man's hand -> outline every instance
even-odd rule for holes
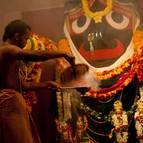
[[[71,66],[74,66],[75,64],[75,57],[73,55],[69,54],[65,54],[65,57],[64,58],[69,62]]]
[[[47,82],[47,87],[51,89],[57,90],[57,89],[61,88],[61,85],[59,83],[52,81],[47,81],[46,84]]]

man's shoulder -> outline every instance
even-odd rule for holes
[[[0,48],[1,50],[5,51],[9,50],[13,50],[19,48],[18,46],[7,43],[9,44],[6,44],[5,43],[1,45]]]
[[[1,57],[2,55],[6,57],[14,54],[14,53],[18,53],[16,52],[20,50],[17,50],[20,48],[15,45],[9,44],[2,44],[0,47],[0,53]]]

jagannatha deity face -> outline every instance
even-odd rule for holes
[[[88,12],[84,9],[83,8],[83,3],[81,2],[73,8],[68,11],[66,15],[65,24],[64,29],[65,33],[69,40],[72,48],[71,49],[72,51],[78,59],[82,62],[86,63],[92,67],[95,68],[110,67],[121,62],[125,61],[130,56],[133,51],[133,46],[132,39],[133,33],[136,28],[139,24],[139,18],[135,9],[133,3],[127,2],[126,3],[112,0],[112,8],[102,16],[102,18],[100,22],[96,21],[91,15],[96,15],[96,13],[100,15],[100,12],[102,12],[108,7],[108,3],[106,3],[110,0],[88,0],[86,5],[89,10],[90,10],[91,14],[88,15]],[[83,1],[84,2],[87,0]]]

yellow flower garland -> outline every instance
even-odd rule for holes
[[[104,10],[97,12],[92,12],[89,7],[88,2],[88,0],[82,0],[83,9],[86,15],[94,19],[96,23],[102,22],[102,17],[106,15],[111,11],[112,7],[112,0],[107,0],[107,6]]]
[[[143,46],[142,48],[143,44],[143,31],[141,30],[136,30],[133,37],[134,47],[135,52],[139,55],[137,56],[140,56],[140,58],[143,54]]]
[[[138,76],[139,79],[139,75],[142,76],[142,71],[139,62],[143,61],[142,60],[143,46],[143,31],[141,30],[136,30],[133,36],[133,39],[135,51],[134,55],[129,59],[126,61],[121,65],[111,70],[107,71],[99,72],[95,72],[96,78],[100,79],[98,80],[103,80],[112,78],[118,75],[124,74],[128,74],[127,75],[125,79],[126,80],[121,81],[117,81],[113,86],[115,88],[109,87],[111,88],[107,88],[107,90],[103,89],[95,91],[88,91],[85,96],[88,96],[93,97],[99,99],[108,99],[110,98],[119,91],[120,91],[129,84],[132,80],[136,72]],[[70,49],[69,44],[67,39],[63,39],[59,41],[59,43],[58,47],[62,47],[62,49]],[[66,65],[64,64],[58,64],[62,66],[60,67],[64,67]],[[120,82],[121,82],[120,86],[115,86]],[[130,68],[128,72],[127,69],[129,68]],[[60,69],[62,70],[64,68]]]
[[[128,76],[123,82],[122,80],[122,84],[118,86],[117,86],[114,88],[110,87],[109,89],[108,87],[106,91],[104,88],[100,90],[101,89],[97,90],[92,90],[92,89],[86,92],[85,95],[86,96],[88,96],[102,100],[106,100],[110,98],[114,95],[119,91],[120,91],[129,84],[132,80],[135,74],[135,72],[131,72]],[[133,66],[132,68],[134,69],[136,67]],[[119,84],[117,83],[119,82],[115,83],[115,84]]]
[[[140,63],[142,61],[143,49],[143,31],[141,30],[136,30],[133,36],[133,40],[135,48],[135,52],[132,58],[128,60],[122,65],[121,66],[114,69],[110,71],[105,71],[97,74],[97,77],[101,79],[107,79],[111,78],[116,75],[118,75],[125,71],[126,67],[128,67],[130,65],[131,67],[130,71],[134,71],[132,72],[131,72],[123,82],[121,86],[120,88],[120,86],[116,88],[112,89],[108,88],[109,89],[104,92],[103,93],[104,89],[101,89],[101,92],[97,91],[88,91],[86,94],[86,96],[88,96],[100,99],[107,99],[111,97],[119,91],[121,90],[131,82],[135,74],[137,74],[139,79],[140,77],[138,76],[143,74],[142,69],[143,68],[138,68],[143,65],[140,65]],[[120,73],[116,72],[119,68],[120,69]],[[142,80],[142,77],[141,79],[138,80]],[[116,85],[118,83],[117,81]],[[128,66],[126,66],[127,64]]]
[[[98,72],[95,73],[97,78],[97,79],[102,80],[108,79],[116,76],[121,74],[122,73],[134,63],[135,61],[140,59],[143,53],[143,31],[141,30],[136,30],[133,36],[134,48],[135,52],[133,56],[129,59],[126,61],[121,65],[113,69],[108,71]]]
[[[119,75],[125,71],[126,69],[130,67],[134,60],[135,55],[134,57],[133,55],[133,57],[124,62],[123,64],[113,69],[108,71],[98,72],[94,73],[96,74],[96,78],[100,80],[104,80],[115,77],[115,76]]]

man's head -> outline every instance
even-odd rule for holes
[[[9,41],[12,44],[19,46],[21,48],[23,48],[26,44],[28,37],[29,39],[31,29],[26,23],[20,20],[15,20],[11,22],[5,27],[5,29],[3,37],[3,42]]]

